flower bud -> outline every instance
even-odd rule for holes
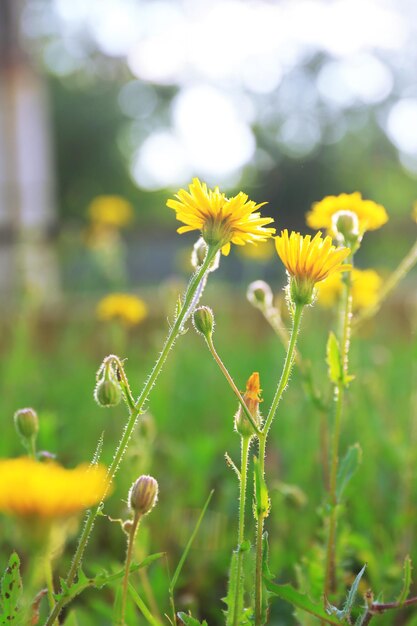
[[[198,269],[204,262],[207,253],[208,247],[206,243],[203,238],[199,238],[195,244],[194,244],[191,256],[191,264],[194,269]],[[220,250],[212,260],[208,269],[209,272],[212,272],[218,269],[220,261]]]
[[[152,476],[146,475],[142,475],[134,482],[130,489],[128,497],[128,504],[132,511],[138,514],[145,515],[149,513],[156,504],[158,496],[158,483]]]
[[[272,291],[270,287],[266,282],[261,280],[253,281],[248,287],[247,292],[247,298],[250,303],[257,308],[264,309],[268,309],[272,306],[273,302],[273,295]]]
[[[358,216],[354,213],[350,211],[337,211],[332,217],[332,224],[336,239],[342,243],[349,243],[357,241],[359,236],[359,223]]]
[[[95,387],[94,393],[94,397],[99,406],[106,407],[111,407],[119,404],[122,396],[121,388],[113,367],[108,361],[99,371],[99,378]]]
[[[261,392],[259,374],[258,372],[254,372],[249,378],[246,385],[246,390],[243,396],[243,399],[255,424],[259,427],[261,426],[261,421],[259,409],[260,397],[259,398]],[[245,413],[241,405],[240,404],[235,415],[235,429],[237,433],[243,437],[250,437],[255,434],[253,427]]]
[[[203,306],[198,308],[194,311],[193,318],[193,323],[196,330],[198,332],[207,338],[211,337],[214,327],[214,316],[213,312],[208,306]]]
[[[37,413],[31,408],[25,408],[19,410],[15,412],[14,417],[14,421],[16,429],[19,435],[24,439],[30,439],[36,436],[39,430],[39,421]]]

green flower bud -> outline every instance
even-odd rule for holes
[[[147,515],[156,504],[158,496],[158,483],[152,476],[146,475],[142,475],[135,481],[129,491],[128,500],[129,507],[136,513],[143,515]]]
[[[16,429],[19,435],[24,439],[30,439],[36,436],[39,430],[39,421],[37,413],[31,408],[25,408],[19,410],[15,412],[14,417],[14,421]]]
[[[112,407],[119,404],[122,396],[121,388],[114,370],[111,364],[109,362],[102,366],[99,371],[97,383],[94,390],[94,398],[99,405],[103,407]]]
[[[193,323],[196,330],[198,332],[207,338],[211,337],[214,327],[214,315],[212,310],[209,307],[203,306],[198,308],[194,311],[193,318]]]
[[[272,291],[270,287],[266,282],[261,280],[257,280],[250,284],[247,290],[247,298],[250,303],[254,306],[261,309],[269,309],[273,304],[273,295]]]
[[[352,247],[355,243],[360,242],[359,222],[358,217],[353,211],[337,211],[332,217],[332,226],[334,234],[338,242]]]

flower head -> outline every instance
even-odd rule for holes
[[[179,228],[177,232],[182,233],[200,229],[203,238],[208,245],[215,245],[221,247],[223,254],[228,255],[231,243],[238,245],[261,242],[271,237],[275,232],[275,228],[264,228],[264,226],[273,222],[273,218],[262,218],[258,209],[266,203],[256,204],[253,200],[248,200],[248,196],[242,192],[231,198],[227,198],[217,187],[213,190],[209,189],[205,183],[201,183],[198,178],[194,178],[187,191],[183,189],[179,190],[174,199],[167,200],[167,206],[175,210],[177,219],[186,225]]]
[[[122,197],[115,195],[100,195],[93,199],[88,208],[88,214],[92,222],[97,225],[118,228],[123,227],[132,222],[134,213],[131,203]]]
[[[107,491],[108,484],[107,475],[105,467],[98,465],[81,465],[73,469],[67,469],[53,462],[39,462],[26,456],[20,458],[0,460],[0,511],[20,516],[24,518],[40,518],[44,519],[63,518],[73,515],[99,502]]]
[[[243,399],[256,425],[260,427],[261,419],[259,411],[259,405],[261,401],[260,396],[262,391],[260,387],[260,378],[258,372],[254,372],[247,381],[246,386],[246,390],[243,396]],[[254,430],[249,420],[243,411],[240,404],[234,418],[235,430],[243,437],[250,437],[254,434]]]
[[[136,296],[131,294],[118,293],[114,293],[106,296],[99,301],[96,311],[98,319],[103,321],[107,321],[115,319],[120,321],[127,326],[133,326],[138,324],[146,318],[148,309],[145,302]]]
[[[334,224],[334,216],[338,213],[342,212],[345,214],[349,212],[357,215],[359,231],[362,235],[365,231],[378,229],[388,221],[388,216],[384,207],[370,200],[364,200],[359,192],[349,194],[341,194],[337,196],[327,196],[319,202],[313,204],[312,209],[306,216],[308,226],[314,229],[327,228],[330,235],[334,236],[333,228]]]
[[[365,270],[354,268],[351,273],[352,287],[352,304],[355,311],[374,306],[378,301],[382,280],[378,273],[371,269]],[[340,274],[336,274],[319,283],[318,288],[318,303],[325,308],[330,308],[337,302],[341,295],[343,287]]]
[[[302,304],[310,304],[313,299],[315,285],[333,274],[350,270],[351,266],[343,263],[350,253],[350,248],[336,248],[328,236],[323,239],[320,230],[312,240],[310,235],[303,236],[296,232],[288,234],[288,230],[284,230],[275,240],[277,252],[285,266],[290,277],[290,289],[292,302]]]

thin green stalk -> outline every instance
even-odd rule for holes
[[[250,437],[241,437],[241,460],[240,483],[239,514],[238,530],[237,555],[237,581],[235,595],[234,610],[234,614],[232,617],[232,622],[233,626],[238,626],[239,617],[239,597],[241,590],[241,584],[242,562],[243,553],[241,548],[244,541],[245,515],[246,501],[247,477],[250,442]]]
[[[388,278],[380,291],[377,302],[372,306],[362,310],[357,316],[354,321],[354,326],[357,327],[364,321],[374,316],[379,310],[383,303],[398,284],[417,263],[417,240],[408,253]]]
[[[345,380],[341,380],[334,388],[334,417],[331,447],[331,456],[329,486],[329,498],[331,507],[326,554],[326,566],[324,590],[325,597],[336,590],[337,585],[335,561],[337,520],[337,476],[339,464],[339,452],[341,425],[343,413],[345,389]],[[352,283],[350,273],[345,276],[344,291],[340,306],[340,321],[339,336],[342,366],[344,379],[348,374],[349,354],[352,312]],[[353,262],[353,258],[349,257],[348,262]]]
[[[206,342],[210,351],[212,355],[225,377],[230,386],[237,398],[241,406],[255,433],[259,435],[261,431],[260,431],[253,418],[243,398],[231,376],[216,350],[211,336],[206,336]]]
[[[194,296],[202,281],[204,280],[209,267],[218,250],[216,247],[209,247],[204,263],[193,276],[189,284],[183,300],[182,307],[168,335],[162,350],[137,400],[134,408],[129,411],[129,418],[107,473],[108,477],[112,480],[117,472],[120,462],[126,451],[132,433],[143,407],[171,349],[186,319],[189,315]],[[96,519],[103,505],[103,500],[99,504],[88,512],[86,519],[72,563],[66,579],[66,583],[69,587],[73,582],[82,560],[83,555]],[[56,604],[44,626],[52,626],[64,605],[64,601],[62,600]]]
[[[141,518],[141,514],[136,513],[131,526],[128,537],[127,549],[125,565],[125,571],[123,579],[122,588],[122,598],[120,618],[120,622],[121,626],[124,626],[125,622],[126,605],[128,588],[129,576],[129,572],[133,553],[133,549],[138,527]]]
[[[259,443],[259,463],[262,476],[265,475],[266,444],[269,431],[274,417],[280,401],[288,382],[294,360],[297,339],[300,327],[304,305],[297,304],[295,308],[293,319],[293,325],[281,376],[279,383],[264,425],[261,431],[258,435]],[[262,576],[263,528],[265,515],[260,515],[258,521],[256,551],[255,596],[255,626],[260,626],[262,622]]]

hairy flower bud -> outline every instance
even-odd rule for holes
[[[261,426],[261,421],[259,409],[260,397],[261,392],[259,374],[258,372],[254,372],[249,378],[246,384],[246,390],[243,396],[243,399],[255,424],[259,427]],[[253,427],[245,413],[241,405],[240,404],[235,415],[235,429],[237,433],[243,437],[251,437],[254,433]]]
[[[248,287],[247,292],[247,298],[250,303],[257,308],[264,309],[268,309],[272,306],[273,302],[273,295],[272,291],[270,287],[266,282],[261,280],[253,281]]]
[[[39,421],[37,413],[31,408],[23,408],[15,412],[14,417],[14,421],[16,429],[19,435],[24,439],[30,439],[36,436],[39,430]]]
[[[198,308],[194,311],[193,318],[193,323],[196,330],[198,332],[207,338],[211,337],[214,327],[214,316],[213,312],[208,306],[203,306]]]
[[[130,489],[128,497],[128,503],[131,510],[138,514],[145,515],[149,513],[156,504],[158,496],[158,483],[152,476],[146,475],[142,475],[134,482]]]
[[[337,240],[341,243],[345,243],[349,245],[358,241],[359,235],[359,219],[355,212],[342,210],[335,213],[332,217],[332,226]]]
[[[106,407],[111,407],[119,404],[122,396],[121,388],[117,378],[115,370],[110,362],[106,362],[99,371],[97,383],[94,390],[94,397],[99,406]]]
[[[203,264],[206,257],[207,252],[208,248],[207,244],[201,236],[194,245],[191,255],[191,264],[194,269],[198,269]],[[218,269],[220,261],[220,252],[218,252],[212,260],[208,269],[209,272],[212,272]]]

